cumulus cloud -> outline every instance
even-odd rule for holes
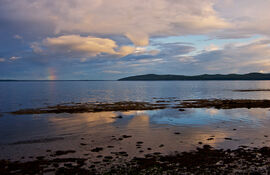
[[[270,35],[270,12],[268,9],[270,5],[270,1],[262,0],[224,0],[220,1],[216,0],[137,0],[130,1],[122,0],[70,0],[62,1],[40,0],[33,1],[29,0],[11,1],[13,0],[1,0],[0,13],[2,19],[12,21],[32,23],[36,25],[43,24],[49,24],[54,26],[54,32],[59,34],[64,33],[73,34],[77,32],[91,35],[95,34],[120,35],[125,36],[131,40],[136,46],[144,46],[148,44],[149,37],[156,36],[188,35],[189,34],[207,34],[224,38],[234,38],[247,37],[255,34]]]
[[[125,46],[119,47],[113,40],[104,38],[100,38],[89,36],[84,37],[79,35],[63,35],[63,36],[47,38],[41,43],[50,50],[46,52],[48,52],[52,51],[58,53],[68,53],[80,55],[84,55],[89,57],[93,57],[103,53],[111,55],[121,56],[121,57],[125,56],[134,52],[135,48],[134,48],[130,46]],[[87,61],[83,57],[82,62]],[[38,49],[34,47],[32,47],[36,50]]]
[[[147,45],[149,36],[185,35],[188,34],[203,34],[208,32],[226,28],[231,25],[220,17],[214,8],[215,0],[135,0],[131,1],[121,0],[70,0],[62,1],[40,0],[33,1],[29,0],[11,1],[13,0],[2,0],[3,2],[0,8],[3,14],[3,18],[24,21],[31,21],[34,23],[49,23],[54,25],[55,33],[67,32],[70,33],[75,32],[102,34],[125,35],[137,46],[143,46]]]

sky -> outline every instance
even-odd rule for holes
[[[255,72],[270,73],[270,0],[140,0],[63,0],[59,1],[47,0],[0,0],[0,79],[39,80],[113,80],[133,75],[150,74],[178,74],[183,75],[244,73]]]

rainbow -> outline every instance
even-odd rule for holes
[[[48,74],[47,79],[50,80],[56,80],[57,78],[56,74],[55,76],[55,72],[56,72],[54,68],[48,68]]]

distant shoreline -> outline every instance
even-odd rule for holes
[[[231,81],[235,80],[238,81],[242,80],[246,81],[261,80],[270,80],[270,73],[266,74],[260,73],[250,73],[246,74],[207,74],[191,76],[183,75],[173,75],[169,74],[165,75],[149,74],[133,76],[122,78],[117,81]]]
[[[153,74],[138,75],[122,78],[115,80],[79,80],[81,79],[75,80],[74,79],[68,80],[29,80],[5,79],[0,79],[0,82],[43,82],[72,81],[265,81],[270,80],[270,73],[258,73],[254,72],[256,73],[240,74],[206,74],[190,76],[186,75],[179,75],[167,74],[163,75]]]

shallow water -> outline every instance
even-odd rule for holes
[[[41,155],[48,156],[47,150],[77,150],[72,156],[84,157],[86,154],[93,159],[99,154],[108,155],[115,151],[124,151],[129,154],[129,158],[155,152],[170,153],[194,149],[202,144],[208,144],[218,148],[236,148],[241,145],[253,147],[264,146],[270,146],[270,134],[268,138],[270,119],[270,109],[238,109],[220,110],[209,108],[211,109],[188,109],[182,112],[175,109],[168,109],[148,111],[108,112],[73,114],[58,114],[24,115],[19,116],[3,113],[0,119],[0,159],[19,159],[23,157],[33,157]],[[85,82],[0,82],[0,108],[2,112],[31,107],[42,107],[48,105],[69,102],[108,101],[154,101],[153,97],[160,98],[176,97],[178,99],[218,98],[251,99],[270,99],[270,92],[232,92],[236,89],[268,89],[270,81],[198,81],[150,82],[123,82],[107,81]],[[103,153],[94,153],[90,150],[97,147],[104,147]],[[143,142],[139,149],[136,145],[139,140]],[[123,138],[124,134],[132,137]],[[124,118],[117,118],[120,114]],[[113,146],[111,149],[106,146]]]

